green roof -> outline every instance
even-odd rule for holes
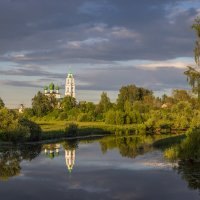
[[[58,90],[60,89],[58,85],[56,85],[55,89]]]
[[[48,90],[48,86],[44,86],[44,90]]]
[[[54,90],[54,84],[51,82],[49,86],[50,91],[51,90]]]

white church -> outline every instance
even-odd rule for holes
[[[65,84],[65,96],[70,96],[75,98],[76,97],[75,88],[75,81],[74,77],[72,73],[68,73]],[[51,95],[55,96],[56,99],[61,99],[60,89],[59,86],[56,86],[52,83],[50,83],[49,87],[47,86],[44,87],[44,94],[47,96],[51,96]]]

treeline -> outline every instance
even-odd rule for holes
[[[23,116],[34,119],[39,118],[43,120],[60,120],[84,122],[97,122],[102,121],[107,124],[118,125],[124,125],[133,124],[137,125],[139,132],[144,133],[148,132],[151,133],[159,132],[163,133],[181,130],[186,130],[192,127],[198,127],[200,124],[200,113],[198,99],[185,90],[174,90],[171,96],[164,95],[160,98],[154,96],[152,91],[145,88],[138,87],[134,85],[128,85],[122,87],[119,91],[118,97],[115,103],[112,103],[106,92],[102,92],[100,100],[96,105],[95,103],[83,101],[77,103],[75,98],[68,96],[64,97],[60,102],[53,96],[46,96],[40,92],[37,93],[32,100],[32,108],[26,109]]]
[[[41,136],[41,129],[39,125],[21,115],[17,112],[14,110],[7,109],[1,98],[0,99],[0,141],[22,142],[29,141],[36,141],[40,140]]]

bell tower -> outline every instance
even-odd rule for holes
[[[75,81],[72,73],[68,73],[66,80],[65,89],[65,96],[70,96],[75,98]]]

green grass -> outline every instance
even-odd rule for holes
[[[67,125],[71,123],[74,123],[78,125],[78,132],[77,136],[88,136],[103,135],[114,134],[120,136],[127,136],[135,133],[136,128],[137,130],[137,125],[112,125],[106,124],[103,122],[83,122],[61,121],[54,120],[48,121],[41,121],[37,120],[36,123],[38,123],[41,127],[43,132],[43,136],[42,138],[43,140],[56,139],[63,138],[67,137],[65,131],[64,131]],[[174,135],[167,134],[159,135],[154,135],[154,139],[156,140],[153,144],[154,147],[157,148],[165,149],[175,144],[177,144],[185,138],[185,134],[179,135]]]
[[[103,122],[80,122],[64,121],[60,121],[54,120],[48,121],[36,120],[35,122],[41,126],[43,132],[42,136],[42,140],[57,139],[59,138],[72,137],[72,135],[67,135],[65,131],[65,129],[69,124],[74,123],[78,125],[78,131],[76,135],[76,136],[80,137],[81,136],[92,136],[101,135],[116,134],[121,135],[119,134],[127,135],[131,133],[134,133],[136,125],[110,125],[106,124]]]
[[[137,125],[110,125],[106,124],[103,122],[81,122],[63,121],[56,121],[58,120],[50,121],[38,121],[37,119],[36,123],[40,125],[44,133],[45,132],[50,132],[54,131],[58,132],[59,131],[63,132],[67,124],[73,123],[77,124],[80,129],[90,128],[89,129],[95,128],[104,130],[111,131],[122,130],[120,131],[127,130],[135,130],[136,126]]]

